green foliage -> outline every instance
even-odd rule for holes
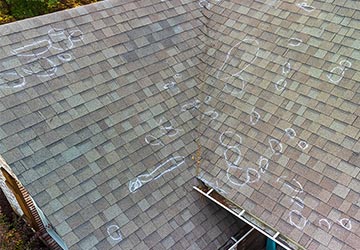
[[[93,3],[100,1],[101,0],[59,0],[57,4],[54,4],[54,5],[57,10],[73,8],[79,6],[88,4]]]
[[[5,0],[9,6],[10,11],[11,15],[15,17],[17,19],[22,19],[26,18],[40,15],[48,13],[49,6],[56,4],[59,1],[55,0]]]
[[[15,217],[15,214],[13,214],[14,220],[9,220],[5,215],[0,212],[0,249],[13,250],[49,250],[39,239],[40,232],[34,233],[25,223],[21,217]],[[0,209],[1,212],[1,206]]]
[[[0,15],[7,15],[9,12],[8,6],[6,2],[4,1],[6,0],[0,0]]]
[[[2,214],[0,214],[0,226],[2,229],[2,233],[0,236],[0,248],[2,249],[15,250],[21,250],[26,248],[24,248],[25,246],[20,232],[16,229],[17,223],[10,223],[6,217]]]
[[[0,0],[0,24],[2,24],[12,22],[16,20],[13,16],[9,15],[9,7],[5,0]]]
[[[72,8],[83,5],[100,1],[102,0],[0,0],[0,24],[8,23],[10,22],[49,13],[56,11]]]

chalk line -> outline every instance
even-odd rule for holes
[[[154,170],[147,174],[144,174],[140,175],[133,180],[129,181],[129,190],[130,192],[134,192],[145,184],[153,180],[156,180],[165,174],[172,171],[177,168],[184,163],[185,163],[185,158],[182,156],[176,156],[170,158],[155,168]],[[161,168],[166,169],[160,173],[160,169],[163,169]],[[157,175],[156,172],[159,172]]]

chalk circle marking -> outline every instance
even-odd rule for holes
[[[298,144],[299,147],[303,150],[307,149],[309,145],[308,144],[306,141],[301,140]]]
[[[304,228],[308,222],[308,220],[297,210],[291,210],[289,214],[289,218],[290,224],[294,226],[300,230],[304,229]]]
[[[246,82],[244,78],[240,74],[247,69],[257,58],[260,50],[259,46],[259,42],[255,39],[247,38],[240,41],[233,46],[227,53],[226,57],[222,65],[217,72],[216,77],[218,79],[226,82],[223,90],[234,95],[237,95],[242,94],[246,86]],[[253,59],[248,63],[239,71],[226,77],[219,77],[220,73],[224,74],[225,68],[227,67],[231,52],[235,49],[233,48],[238,48],[241,44],[252,45],[252,46],[256,45],[255,55]],[[235,77],[236,81],[240,80],[240,85],[239,87],[233,86],[233,90],[229,87],[230,83],[228,83],[228,81],[230,77]],[[239,88],[240,90],[235,91],[237,90],[234,89]]]
[[[20,74],[16,72],[10,72],[6,73],[0,73],[0,88],[19,88],[25,86],[26,83],[25,78],[25,77]]]
[[[107,232],[110,238],[115,241],[122,241],[123,239],[119,229],[120,229],[119,226],[115,225],[111,225],[107,228]],[[114,237],[114,234],[118,234],[116,235]]]
[[[224,152],[224,154],[225,160],[228,166],[236,166],[240,163],[241,159],[241,152],[239,148],[237,147],[229,147],[231,148],[226,148]],[[232,153],[236,153],[237,155],[236,160],[232,162],[230,161],[230,157],[228,157],[228,152],[231,151]]]
[[[257,124],[261,116],[260,115],[257,111],[256,112],[254,107],[250,115],[250,124],[255,125]]]
[[[273,153],[273,154],[278,155],[282,153],[283,152],[283,148],[282,144],[279,140],[275,139],[271,138],[273,139],[269,139],[269,144],[271,149]]]
[[[286,88],[287,84],[287,80],[285,79],[282,79],[278,80],[275,84],[275,86],[276,90],[281,91],[282,91]]]
[[[303,41],[301,39],[297,38],[291,38],[289,39],[288,40],[288,45],[294,47],[300,46],[301,45]]]
[[[210,96],[206,96],[204,102],[205,104],[209,104],[210,100],[211,102],[212,97]]]
[[[266,158],[262,156],[261,155],[259,161],[258,166],[261,172],[261,173],[265,173],[268,169],[269,165],[269,160]]]
[[[323,218],[324,219],[320,219],[319,222],[319,226],[326,226],[329,231],[331,227],[331,225],[328,220]]]
[[[351,220],[346,218],[344,218],[337,221],[341,224],[341,226],[347,230],[349,230],[349,232],[352,228]]]
[[[185,104],[181,107],[181,111],[183,112],[191,110],[199,109],[199,107],[200,109],[201,101],[197,99],[192,102]]]
[[[67,53],[62,54],[58,55],[57,54],[58,59],[64,62],[69,62],[72,58],[71,54]]]
[[[331,83],[338,84],[343,78],[345,74],[346,70],[352,66],[352,63],[346,59],[339,62],[339,66],[334,67],[327,75],[327,77]],[[334,77],[337,76],[337,78]]]
[[[234,132],[230,131],[226,131],[222,133],[219,138],[221,145],[223,145],[225,147],[234,148],[241,145],[242,143],[242,139],[240,135]],[[224,142],[227,136],[228,137],[229,137],[231,142],[231,138],[232,140],[234,136],[235,137],[238,139],[233,139],[238,143],[232,146]]]
[[[285,131],[286,136],[290,137],[288,138],[290,139],[294,139],[296,136],[296,131],[292,128],[286,128]]]
[[[159,146],[164,146],[164,145],[161,141],[161,140],[157,138],[152,135],[146,135],[145,140],[146,143],[152,145],[152,146],[156,146],[161,145]]]
[[[283,75],[287,75],[291,70],[291,66],[289,62],[287,62],[283,64],[282,67],[282,73]]]
[[[218,115],[219,116],[218,112],[215,111],[215,110],[211,110],[206,112],[202,115],[202,119],[204,119],[206,117],[210,117],[211,120],[213,120],[217,119]]]

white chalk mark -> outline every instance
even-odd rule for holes
[[[292,202],[299,206],[303,209],[304,207],[304,201],[300,198],[296,196],[294,197],[292,197]]]
[[[282,73],[283,75],[287,75],[291,70],[291,66],[289,62],[287,62],[283,64],[282,67]]]
[[[338,67],[333,68],[327,76],[330,81],[331,82],[336,84],[340,82],[344,76],[345,72],[345,71],[342,67],[336,66]],[[333,77],[337,76],[337,79]],[[336,71],[341,71],[337,73],[336,72]]]
[[[226,83],[224,86],[223,91],[230,94],[237,95],[241,94],[245,90],[246,84],[246,83],[242,76],[236,76],[236,79],[240,80],[240,87],[239,85],[235,86],[235,87],[227,82]],[[238,89],[240,90],[237,90]]]
[[[158,124],[159,125],[159,129],[162,131],[162,135],[166,135],[165,134],[170,137],[174,137],[175,136],[182,131],[184,130],[180,129],[175,129],[171,121],[169,121],[163,122],[163,118],[160,118],[160,120]]]
[[[206,112],[202,115],[202,119],[204,119],[206,117],[210,117],[211,120],[213,120],[217,119],[218,115],[219,116],[218,112],[215,111],[215,110],[211,110]]]
[[[130,192],[134,192],[138,189],[143,186],[143,184],[140,180],[136,178],[137,179],[129,181],[129,190]]]
[[[26,74],[31,75],[35,74],[36,75],[40,77],[49,77],[55,75],[56,71],[57,71],[57,67],[53,61],[45,57],[40,57],[42,58],[36,58],[28,62],[27,64],[22,67],[22,69]]]
[[[68,40],[71,40],[73,42],[79,42],[83,40],[83,32],[81,30],[75,29],[77,30],[73,30],[69,32],[71,34],[68,36]]]
[[[240,42],[232,48],[236,47],[243,42],[248,43],[249,41],[251,45],[253,41],[255,43],[257,47],[256,48],[255,56],[250,63],[249,62],[246,66],[236,73],[231,76],[240,76],[240,74],[244,71],[255,61],[258,56],[259,50],[260,50],[259,46],[259,42],[257,40],[253,39],[244,39],[244,40]],[[230,53],[229,51],[228,54]]]
[[[157,145],[163,146],[164,146],[164,145],[161,140],[157,138],[152,135],[146,135],[145,138],[145,142],[150,145],[155,146],[159,146]]]
[[[304,142],[303,140],[299,142],[298,145],[302,150],[306,150],[304,149],[308,148],[309,144],[305,141]]]
[[[59,51],[63,51],[65,50],[72,49],[74,46],[74,42],[79,42],[84,39],[83,38],[83,33],[79,30],[73,30],[69,32],[63,29],[50,29],[48,32],[48,36],[49,36],[52,42],[52,48]]]
[[[352,228],[351,220],[346,218],[345,218],[338,220],[338,221],[343,228],[345,228],[345,229],[350,231]]]
[[[224,154],[225,160],[228,166],[237,166],[241,160],[241,152],[239,148],[237,147],[233,147],[225,149]],[[237,154],[236,160],[232,162],[230,161],[230,157],[228,156],[228,152],[229,152]]]
[[[222,65],[217,72],[216,77],[218,79],[225,81],[224,91],[235,94],[236,95],[240,94],[244,91],[245,87],[245,81],[241,75],[242,71],[243,72],[257,59],[260,48],[259,47],[259,43],[258,41],[254,39],[247,38],[235,44],[228,52],[223,64]],[[233,52],[234,48],[239,48],[240,44],[254,45],[255,43],[256,49],[256,50],[254,58],[239,71],[230,75],[231,76],[223,77],[224,78],[219,77],[220,73],[224,74],[225,69],[229,62],[228,63],[232,50]],[[231,90],[229,80],[230,77],[234,77],[241,82],[240,87],[238,86],[232,86],[233,90]],[[236,88],[240,88],[240,90],[239,91],[235,91],[235,87]]]
[[[245,168],[237,167],[233,165],[229,166],[228,167],[227,172],[226,174],[227,178],[233,185],[241,187],[247,184],[257,182],[260,178],[261,177],[257,170],[256,170],[252,168]],[[233,174],[229,173],[232,169],[236,172]],[[245,179],[243,178],[243,174],[245,174]],[[237,174],[237,177],[232,177],[236,175],[234,174]]]
[[[291,210],[289,214],[289,216],[290,224],[294,226],[300,230],[304,229],[308,221],[298,210]]]
[[[24,76],[23,76],[15,71],[13,72],[0,73],[0,88],[16,88],[23,87],[26,83]]]
[[[52,44],[52,48],[59,51],[63,51],[68,49],[72,49],[74,45],[72,40],[67,37],[65,29],[50,29],[48,32],[48,37],[49,35]]]
[[[284,179],[284,180],[288,177],[286,176],[281,176],[277,178],[276,182],[280,182],[280,180]],[[284,182],[284,181],[283,180],[283,182]]]
[[[48,34],[48,36],[56,41],[60,40],[58,39],[64,39],[68,37],[65,34],[65,30],[63,29],[52,28],[47,32]]]
[[[278,80],[275,84],[275,88],[279,91],[283,91],[286,87],[287,83],[287,80],[283,79]]]
[[[154,170],[147,174],[144,174],[140,175],[133,180],[129,181],[129,190],[130,192],[134,192],[145,184],[151,181],[156,180],[165,174],[172,171],[177,168],[184,163],[185,163],[185,158],[182,156],[176,156],[170,158],[163,163],[156,167]]]
[[[22,72],[28,75],[35,75],[39,77],[52,77],[57,71],[58,65],[51,59],[44,54],[52,50],[62,51],[70,49],[74,47],[74,43],[83,40],[83,33],[77,29],[68,32],[63,29],[50,29],[48,32],[48,39],[40,40],[12,50],[11,53],[17,56],[28,58],[26,64],[21,67]],[[16,73],[0,73],[0,88],[15,88],[24,86],[26,82],[23,75]],[[67,53],[63,53],[55,56],[58,60],[55,61],[65,62],[69,62],[73,58],[71,54]],[[19,79],[12,79],[17,78]]]
[[[260,177],[261,177],[257,170],[256,170],[252,168],[248,168],[247,167],[246,172],[248,178],[248,182],[246,183],[253,183],[258,181],[259,179],[260,181]],[[252,178],[252,177],[254,177],[253,181]]]
[[[294,129],[290,128],[286,128],[285,131],[286,136],[290,137],[288,138],[290,139],[294,139],[296,137],[296,133]]]
[[[258,165],[261,172],[261,173],[265,173],[268,169],[269,165],[269,163],[268,159],[262,156],[260,156]]]
[[[211,5],[207,0],[199,0],[199,6],[203,8],[210,9]]]
[[[303,192],[303,188],[300,182],[295,179],[295,178],[291,180],[294,181],[299,188],[295,187],[295,185],[292,185],[290,182],[286,181],[287,177],[288,176],[281,176],[277,178],[277,182],[278,182],[282,181],[283,184],[287,187],[293,191],[297,193],[301,193]],[[285,180],[283,181],[281,180]]]
[[[289,39],[288,40],[288,45],[294,47],[300,46],[301,45],[303,41],[301,39],[297,38],[291,38]]]
[[[62,53],[64,54],[57,55],[57,58],[62,61],[65,62],[69,62],[72,58],[71,54],[67,53]]]
[[[283,149],[282,143],[276,139],[272,139],[274,138],[270,139],[269,140],[269,144],[271,149],[273,153],[273,154],[278,155],[282,153]]]
[[[107,232],[110,238],[115,241],[122,241],[123,239],[119,229],[120,229],[119,226],[115,225],[111,225],[107,228]]]
[[[254,169],[249,167],[245,168],[238,167],[241,160],[241,152],[239,148],[241,144],[242,140],[240,136],[236,133],[229,131],[225,131],[220,135],[219,140],[221,144],[226,148],[224,152],[224,156],[226,163],[228,167],[226,172],[226,176],[229,182],[236,186],[241,187],[249,183],[253,183],[258,181],[261,177],[258,171]],[[226,135],[228,143],[224,142]],[[229,159],[235,155],[235,159]],[[233,145],[229,145],[231,141]],[[230,172],[233,171],[233,174]]]
[[[315,7],[309,5],[305,2],[303,2],[295,4],[300,8],[307,12],[309,12],[309,13],[315,10]]]
[[[210,100],[211,102],[212,97],[210,96],[206,96],[204,102],[205,104],[209,104]]]
[[[345,60],[340,61],[339,63],[342,67],[343,65],[344,70],[347,70],[347,68],[351,68],[352,64],[351,62],[345,59]]]
[[[320,219],[319,222],[319,226],[326,226],[329,231],[331,227],[331,225],[328,220],[323,218],[324,219]]]
[[[11,51],[11,53],[18,56],[27,57],[36,57],[40,56],[45,53],[49,51],[52,46],[52,45],[51,41],[47,40],[41,40],[36,42],[35,42],[18,48]]]
[[[179,134],[181,130],[182,131],[184,130],[180,129],[176,129],[172,127],[171,122],[169,126],[160,126],[159,128],[162,132],[163,135],[165,135],[165,134],[170,137],[173,137]]]
[[[284,185],[291,189],[295,192],[297,193],[301,193],[303,192],[303,188],[300,182],[298,181],[295,178],[291,181],[293,181],[297,184],[299,188],[295,187],[296,186],[291,185],[291,183],[286,181],[285,183],[284,181]]]
[[[240,177],[242,177],[243,174],[239,174],[241,175],[237,177],[239,178],[234,178],[230,171],[233,170],[236,172],[244,173],[244,169],[240,167],[234,166],[228,166],[228,168],[226,174],[227,178],[233,185],[241,187],[245,185],[249,182],[250,178],[250,177],[247,173],[245,180],[241,180]]]
[[[197,99],[195,100],[194,101],[183,105],[181,109],[182,112],[190,110],[200,109],[199,108],[201,104],[201,101]]]
[[[250,122],[252,125],[256,125],[258,122],[260,118],[260,114],[256,111],[255,112],[255,108],[254,107],[250,115]]]
[[[183,76],[179,73],[178,73],[174,75],[174,78],[178,79],[182,77]]]
[[[242,140],[241,136],[234,132],[230,131],[226,131],[222,133],[219,138],[221,145],[228,148],[234,148],[241,145],[242,141]],[[236,144],[232,146],[230,145],[225,143],[224,141],[227,137],[228,138],[230,143],[232,140],[236,142]],[[235,137],[238,139],[233,139]]]
[[[327,77],[330,81],[331,82],[335,84],[338,84],[343,78],[346,70],[352,66],[352,64],[350,61],[346,60],[343,60],[339,62],[339,66],[334,67],[327,75]]]
[[[171,89],[175,87],[176,86],[176,82],[173,81],[165,84],[164,83],[164,87],[162,88],[167,89]]]

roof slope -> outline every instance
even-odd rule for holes
[[[354,1],[328,3],[324,1],[218,1],[160,0],[143,1],[108,0],[100,3],[0,26],[0,152],[71,249],[215,249],[229,238],[236,228],[235,219],[201,200],[191,189],[196,172],[193,157],[199,147],[193,139],[200,138],[202,156],[200,176],[225,196],[308,249],[359,249],[360,236],[359,209],[360,98],[359,73],[359,8]]]
[[[189,110],[182,110],[182,106],[192,101],[197,94],[194,77],[197,73],[198,57],[202,50],[198,47],[197,28],[201,23],[195,19],[200,15],[197,5],[188,1],[169,3],[157,1],[121,1],[113,0],[90,5],[6,25],[0,26],[1,40],[0,105],[1,153],[67,244],[72,249],[185,249],[190,246],[196,249],[215,249],[232,235],[236,229],[231,227],[235,220],[219,209],[202,201],[192,191],[194,172],[190,156],[197,148],[192,135],[197,121]]]
[[[207,34],[207,50],[202,61],[206,64],[203,70],[207,73],[202,80],[202,98],[210,100],[209,105],[202,110],[208,116],[202,116],[202,124],[198,129],[201,134],[202,145],[206,148],[204,155],[203,174],[212,183],[215,179],[226,197],[308,249],[360,249],[360,141],[360,83],[359,63],[360,33],[360,5],[355,1],[306,1],[242,1],[224,1],[217,5],[209,5],[210,11],[205,11]]]

